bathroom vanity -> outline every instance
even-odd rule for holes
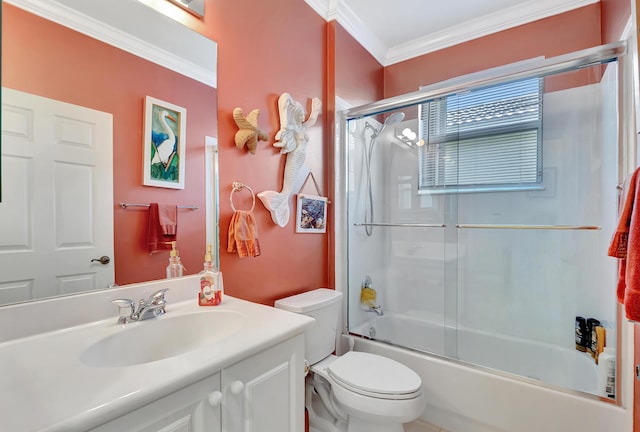
[[[5,307],[0,312],[0,325],[11,334],[10,320],[17,327],[24,320],[41,320],[40,328],[30,323],[28,334],[15,332],[15,337],[4,335],[0,348],[0,430],[7,431],[226,431],[281,431],[298,432],[304,428],[304,331],[313,319],[226,296],[219,307],[201,307],[197,306],[198,277],[186,277],[175,280],[153,282],[91,294],[58,299]],[[160,288],[168,288],[166,314],[140,322],[117,324],[117,310],[110,301],[117,298],[144,298]],[[53,315],[76,315],[72,320],[46,316],[47,309]],[[86,315],[98,316],[96,320],[88,321]]]
[[[302,430],[293,426],[300,413],[295,412],[298,407],[295,399],[303,400],[303,395],[296,390],[299,373],[301,369],[300,335],[238,362],[214,374],[138,409],[91,430],[96,432],[143,431],[205,431],[210,432],[223,431],[288,431],[292,432]]]

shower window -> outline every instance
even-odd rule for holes
[[[459,192],[504,190],[541,189],[542,176],[542,108],[543,78],[533,78],[467,91],[424,103],[420,107],[420,130],[426,145],[421,147],[419,161],[420,167],[419,190],[423,193]]]

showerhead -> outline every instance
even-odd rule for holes
[[[404,119],[405,115],[403,112],[395,112],[385,119],[385,120],[382,127],[384,128],[384,127],[400,122]]]
[[[405,115],[403,112],[395,112],[387,117],[384,121],[380,128],[377,129],[368,123],[369,122],[365,123],[365,127],[370,127],[373,131],[372,138],[376,138],[387,126],[395,124],[400,122],[404,119]]]

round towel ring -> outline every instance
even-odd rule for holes
[[[237,211],[233,203],[233,196],[234,192],[239,191],[246,188],[251,194],[252,198],[252,205],[250,210],[248,211],[253,211],[255,206],[255,195],[253,190],[248,186],[240,182],[236,181],[235,180],[232,184],[232,190],[229,198],[231,207],[234,212]]]

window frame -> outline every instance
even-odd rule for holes
[[[532,77],[464,91],[423,102],[418,106],[418,114],[420,138],[426,143],[419,148],[418,169],[418,194],[435,194],[504,191],[537,190],[543,189],[543,160],[542,156],[543,144],[543,111],[544,77]],[[472,140],[487,141],[493,138],[501,139],[511,134],[525,133],[535,131],[537,135],[535,141],[535,173],[531,172],[533,167],[529,166],[529,181],[459,183],[460,165],[460,150]],[[457,110],[447,111],[447,104],[452,102],[455,98],[491,90],[501,91],[520,82],[529,81],[534,85],[538,80],[536,101],[537,117],[528,120],[523,116],[513,116],[519,121],[491,125],[478,122],[477,127],[466,128],[452,132],[447,124],[447,115]],[[452,183],[445,167],[445,159],[450,151],[456,152],[456,174],[458,181]],[[491,149],[491,142],[471,144],[472,145],[484,145],[485,149]],[[522,93],[519,97],[526,102],[526,93]],[[487,100],[484,105],[493,105],[495,101]],[[513,99],[514,95],[509,93],[505,100]],[[531,153],[534,148],[522,147]],[[437,109],[438,113],[432,114],[432,109]],[[505,173],[497,169],[496,174]],[[434,133],[429,127],[437,129]],[[515,176],[510,177],[515,181]],[[505,157],[503,163],[507,162]],[[534,99],[531,95],[529,99]]]

